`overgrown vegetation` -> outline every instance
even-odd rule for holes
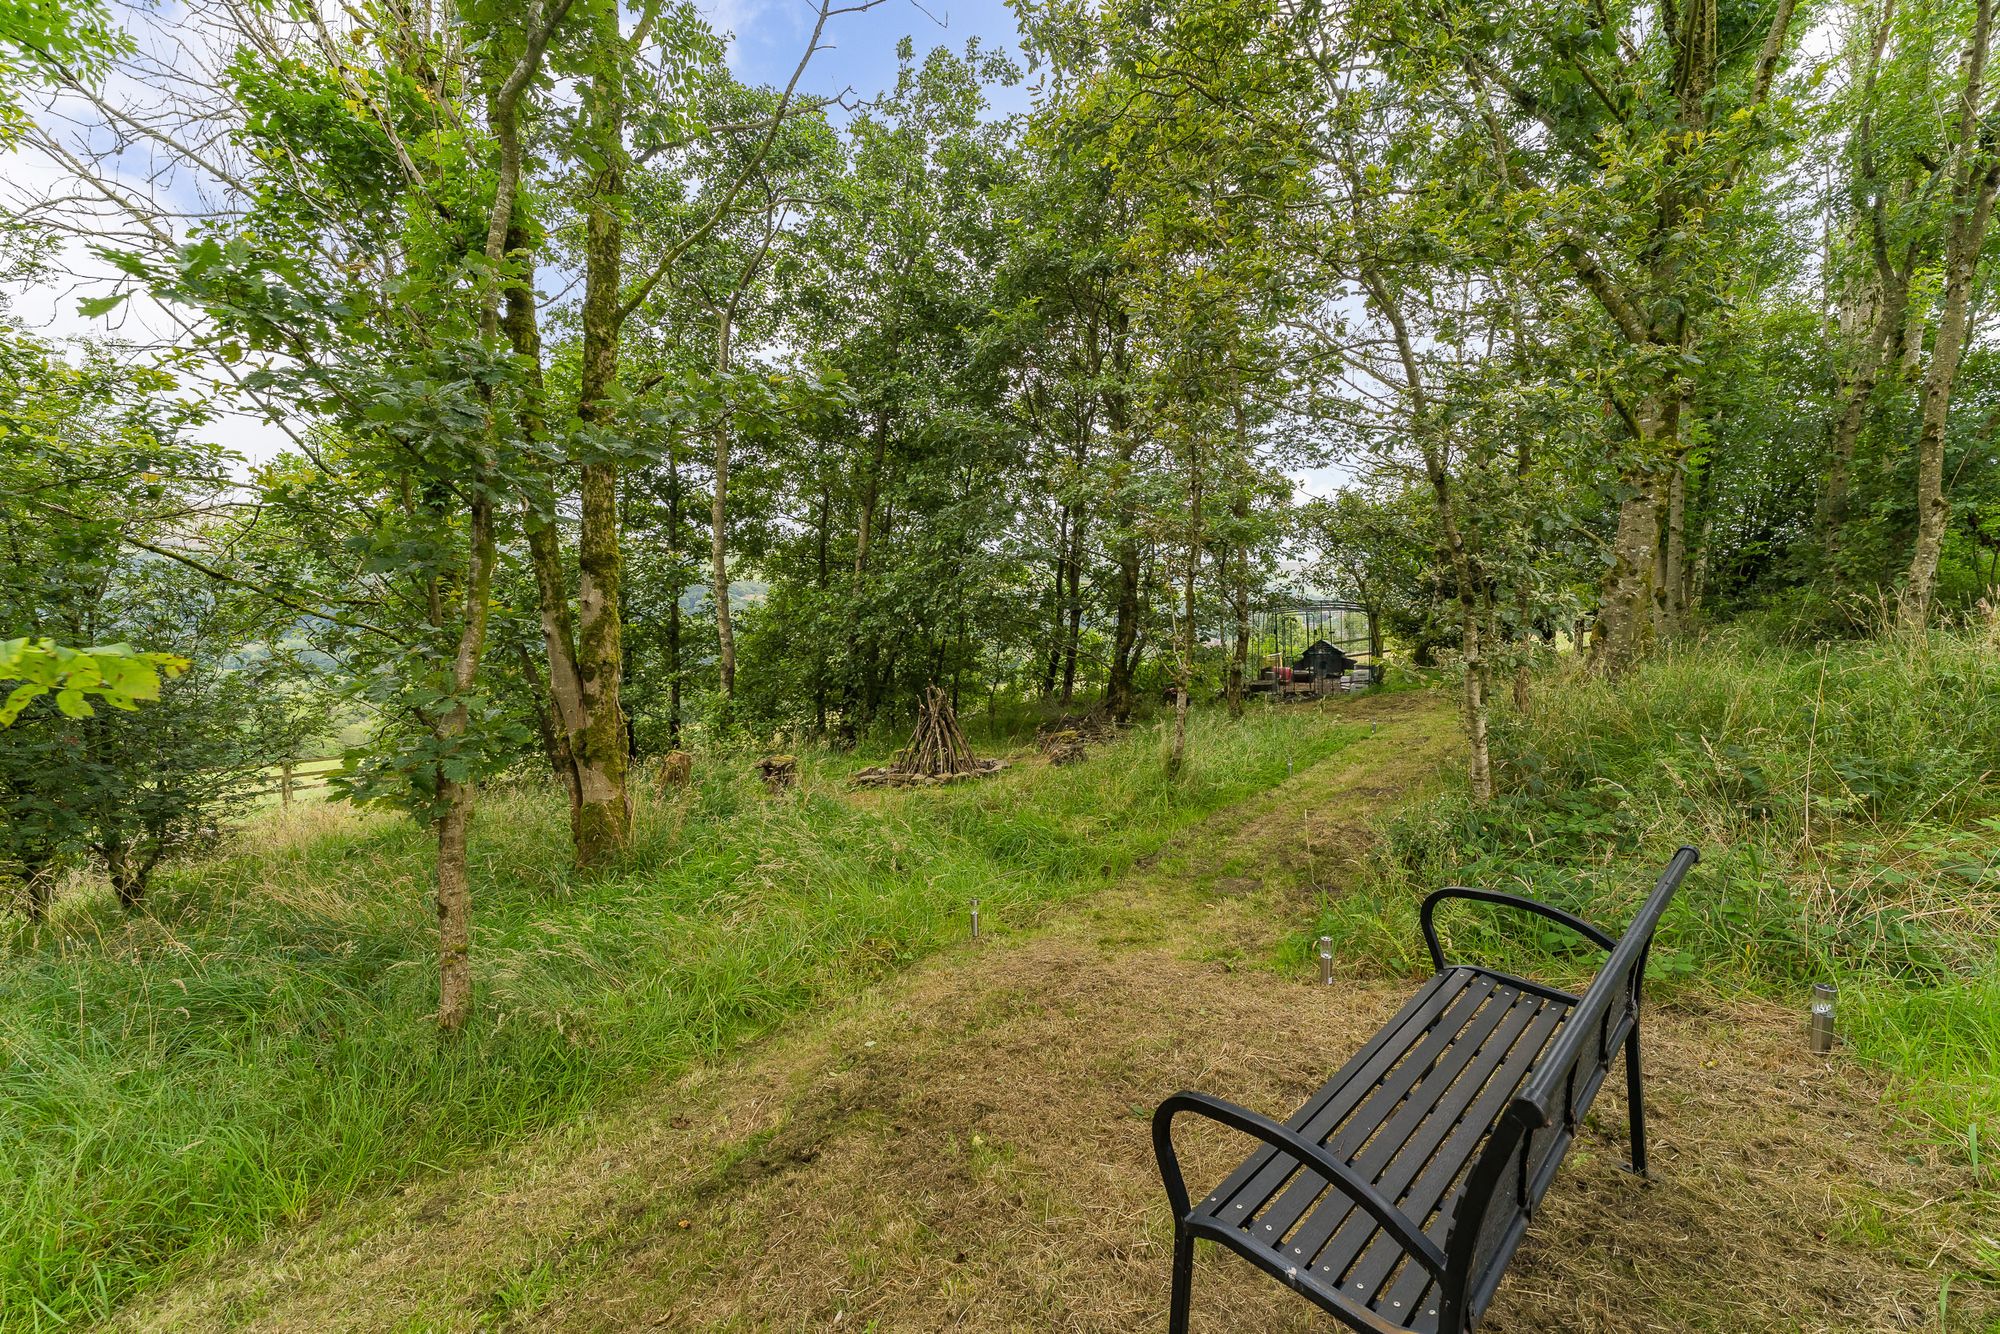
[[[45,926],[15,926],[0,949],[0,1323],[30,1327],[95,1316],[189,1259],[309,1213],[356,1189],[450,1163],[470,1151],[575,1117],[606,1096],[738,1042],[965,935],[968,900],[980,898],[985,929],[1002,931],[1159,848],[1176,830],[1366,733],[1299,710],[1231,722],[1202,715],[1179,782],[1164,778],[1159,729],[1134,729],[1083,763],[1055,770],[1030,760],[978,785],[853,797],[843,779],[861,757],[808,754],[799,792],[767,798],[743,761],[705,763],[697,787],[676,800],[642,802],[629,867],[581,880],[569,869],[561,795],[538,790],[496,795],[469,854],[483,906],[477,921],[479,1004],[462,1041],[442,1044],[428,1018],[426,843],[411,823],[316,805],[253,827],[227,857],[164,872],[145,912],[126,918],[104,892],[60,903]]]
[[[1839,984],[1845,1032],[1860,1053],[1895,1070],[1902,1095],[1927,1126],[1988,1161],[2000,1124],[2000,658],[1990,628],[1797,647],[1743,628],[1706,634],[1663,652],[1617,683],[1562,672],[1538,683],[1528,713],[1495,716],[1495,798],[1475,806],[1455,778],[1437,800],[1415,803],[1389,821],[1365,882],[1323,907],[1315,927],[1289,947],[1301,955],[1311,935],[1331,933],[1342,956],[1412,973],[1429,968],[1415,920],[1422,895],[1447,882],[1528,892],[1614,929],[1629,916],[1676,845],[1693,843],[1704,856],[1664,921],[1650,961],[1649,986],[1773,992],[1799,1003],[1814,980]],[[1452,945],[1476,958],[1529,949],[1558,974],[1580,979],[1598,956],[1575,951],[1565,932],[1470,909],[1449,916]]]

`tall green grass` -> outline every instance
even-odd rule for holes
[[[1671,648],[1618,682],[1561,672],[1540,683],[1527,715],[1505,712],[1494,723],[1497,798],[1478,808],[1466,800],[1462,777],[1392,818],[1368,876],[1290,947],[1302,953],[1311,934],[1332,934],[1347,955],[1413,971],[1429,968],[1416,927],[1417,903],[1435,886],[1458,882],[1529,893],[1615,929],[1629,918],[1676,845],[1694,843],[1703,857],[1663,922],[1649,966],[1649,985],[1692,985],[1779,995],[1803,1005],[1811,981],[1836,981],[1854,1049],[1896,1071],[1898,1092],[1923,1124],[1972,1149],[2000,1133],[2000,735],[2000,644],[1971,631],[1788,648],[1744,630],[1726,630]],[[1475,909],[1456,909],[1448,922],[1456,952],[1474,957],[1535,955],[1537,965],[1577,980],[1598,960],[1553,928]]]
[[[503,793],[487,800],[474,836],[476,1020],[457,1041],[440,1042],[426,1018],[434,1006],[428,843],[408,822],[311,805],[248,832],[231,855],[164,875],[148,914],[127,920],[102,895],[68,903],[51,924],[0,938],[0,1326],[38,1329],[91,1319],[179,1268],[343,1197],[577,1116],[594,1103],[745,1039],[814,1004],[850,991],[962,936],[968,899],[980,897],[986,922],[1003,926],[1117,873],[1197,819],[1332,753],[1360,732],[1297,710],[1234,722],[1197,714],[1181,780],[1164,779],[1161,733],[1140,728],[1071,769],[1025,764],[986,781],[943,789],[850,796],[841,780],[855,759],[808,755],[800,791],[768,798],[739,761],[714,760],[680,801],[641,803],[636,845],[623,870],[580,880],[567,867],[566,813],[545,793]]]

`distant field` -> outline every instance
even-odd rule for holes
[[[344,762],[337,757],[300,761],[293,766],[291,776],[294,801],[320,801],[325,798],[326,777],[341,770]],[[273,765],[259,771],[261,786],[251,802],[252,812],[258,812],[282,806],[284,772],[282,766]]]

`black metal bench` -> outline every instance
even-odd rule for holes
[[[1633,1171],[1646,1174],[1638,1010],[1646,958],[1658,920],[1698,853],[1684,846],[1672,859],[1646,902],[1618,940],[1571,914],[1519,896],[1455,887],[1434,892],[1422,905],[1420,921],[1437,972],[1401,1012],[1284,1124],[1206,1094],[1182,1091],[1162,1103],[1152,1119],[1156,1154],[1175,1220],[1171,1332],[1187,1330],[1195,1238],[1204,1236],[1233,1249],[1357,1331],[1467,1334],[1482,1315],[1620,1045],[1625,1051]],[[1523,910],[1561,923],[1609,954],[1582,996],[1486,968],[1446,965],[1433,919],[1436,906],[1447,899],[1466,899]],[[1181,1113],[1200,1114],[1263,1143],[1208,1197],[1192,1205],[1172,1142],[1172,1122]]]

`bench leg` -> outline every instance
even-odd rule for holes
[[[1172,1289],[1169,1334],[1187,1334],[1191,1296],[1194,1242],[1193,1235],[1176,1227],[1172,1274]]]
[[[1635,1022],[1626,1042],[1626,1071],[1630,1125],[1631,1160],[1628,1168],[1643,1178],[1648,1176],[1643,1093],[1643,1080],[1639,1028]]]

